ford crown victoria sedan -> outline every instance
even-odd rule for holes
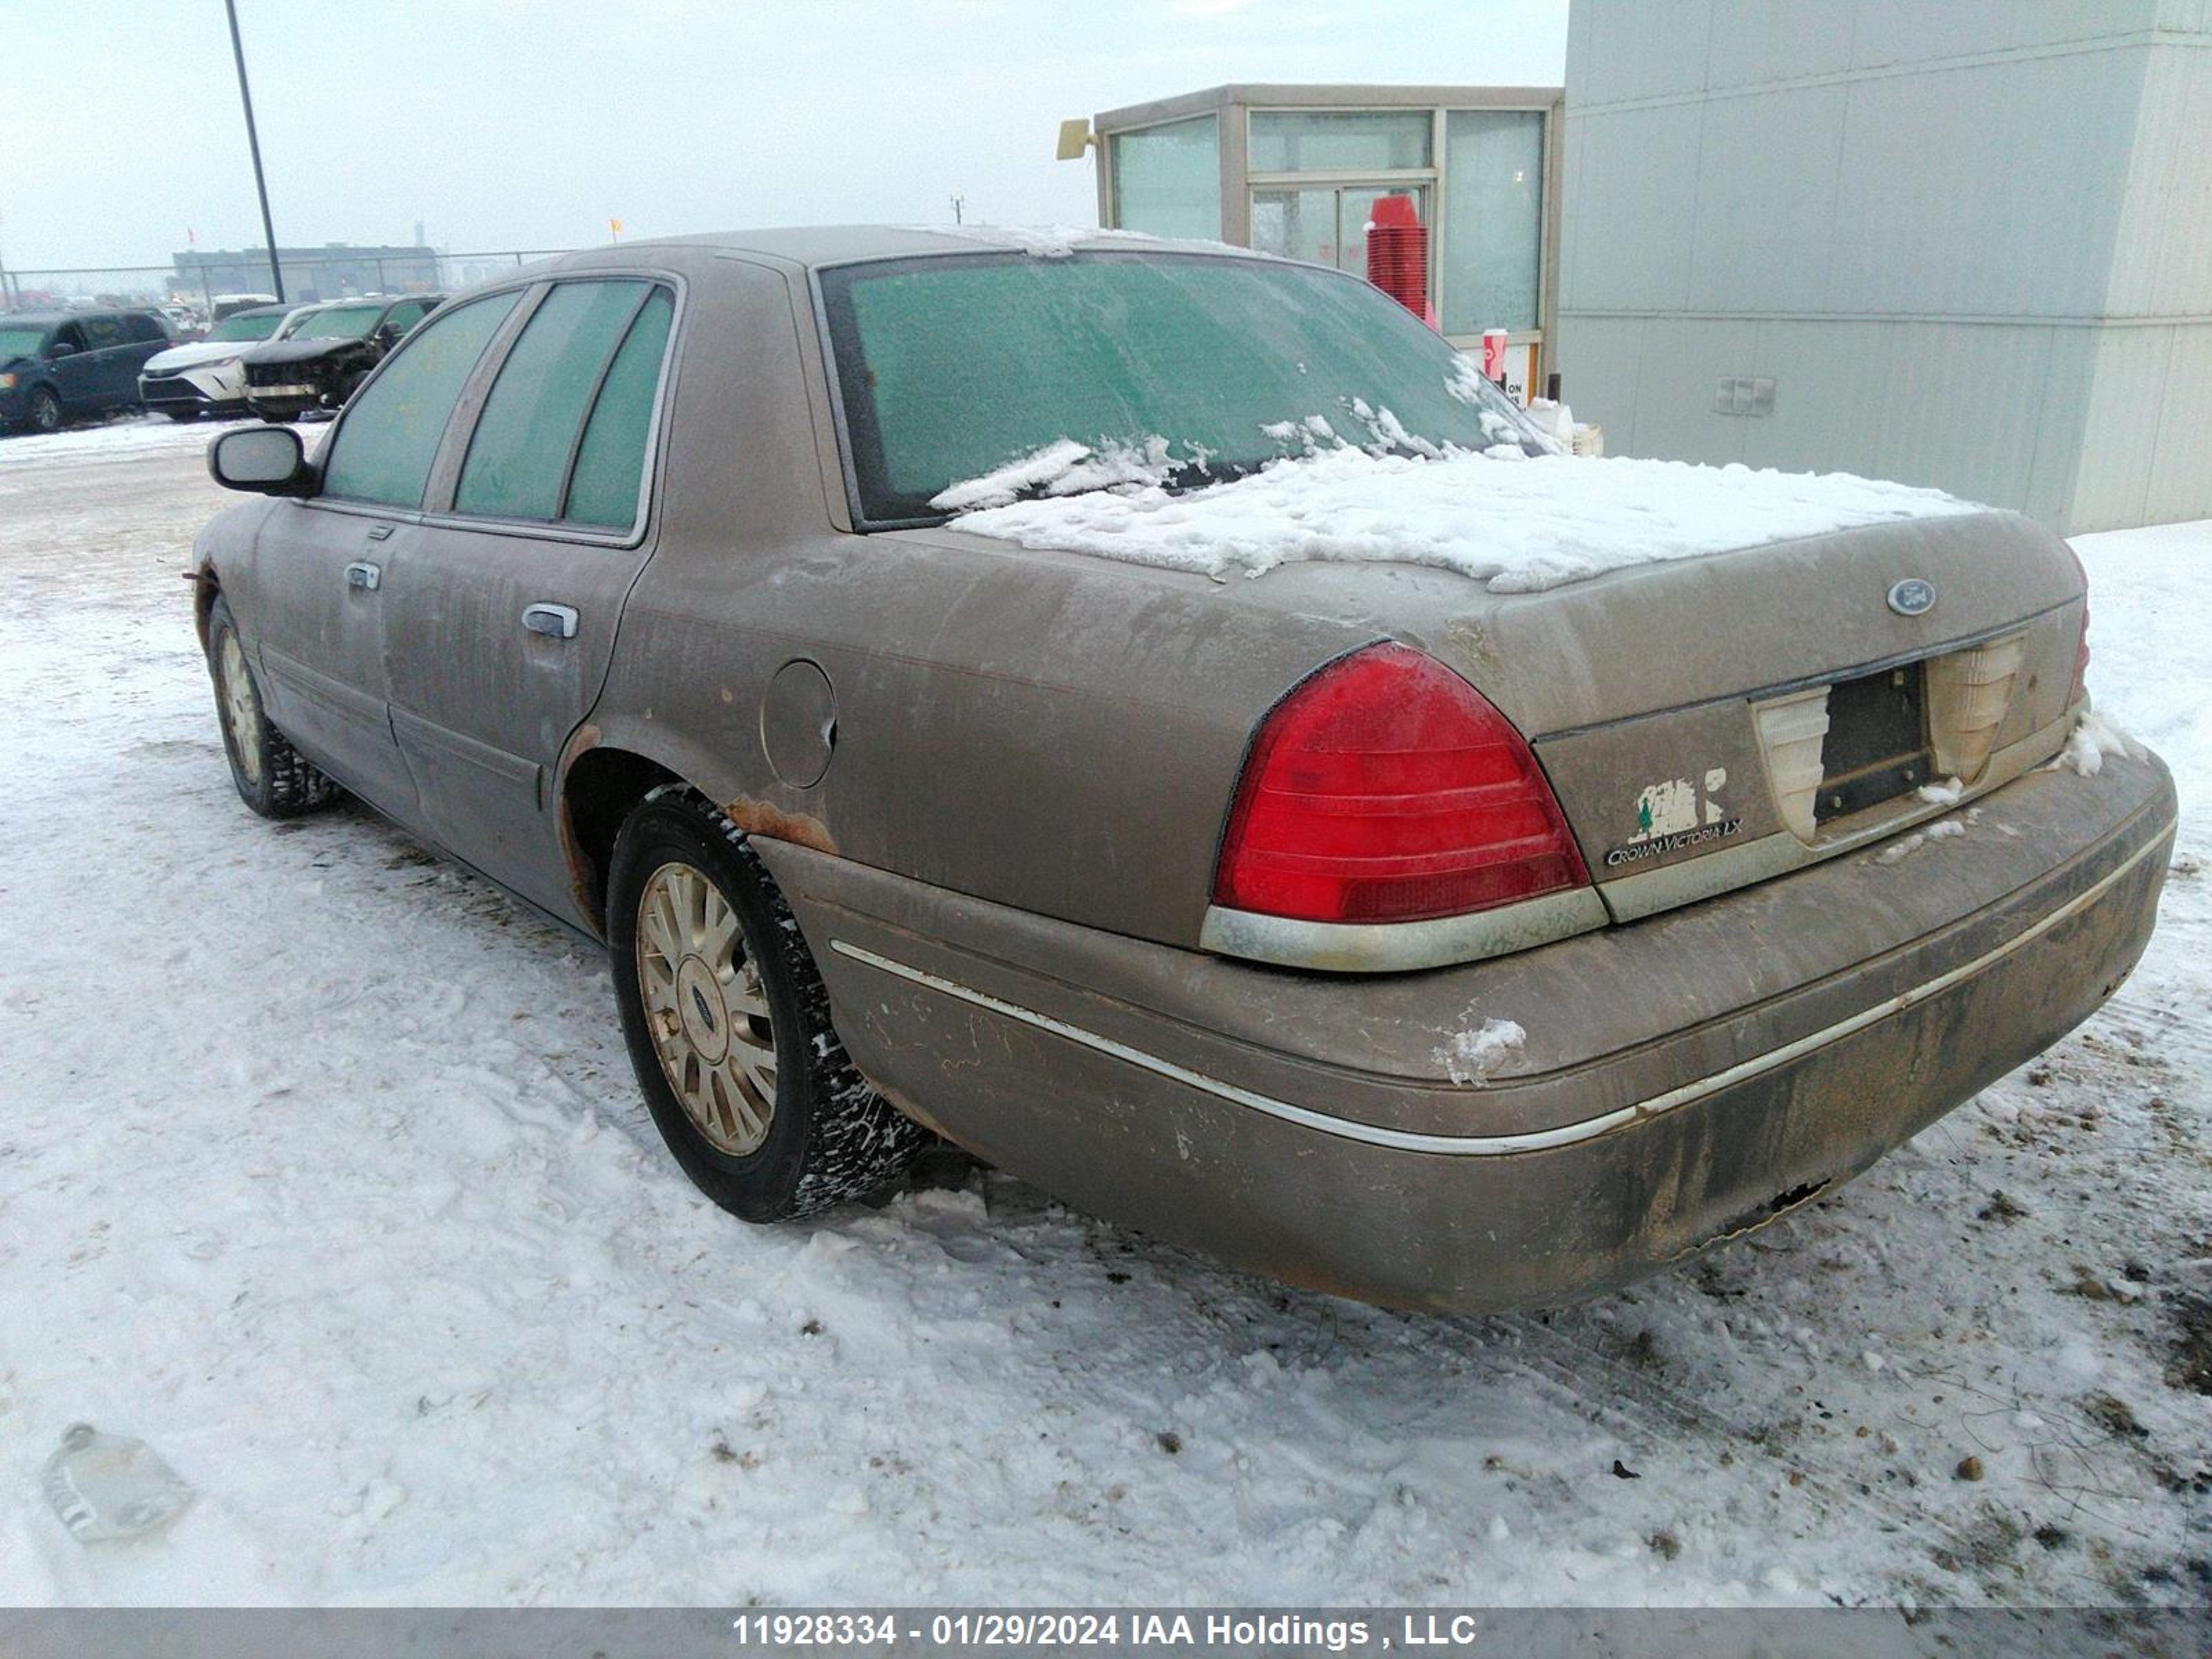
[[[258,812],[298,813],[343,788],[610,951],[621,1021],[645,1097],[677,1161],[715,1201],[754,1222],[798,1217],[884,1188],[938,1135],[1079,1206],[1284,1280],[1404,1307],[1472,1310],[1559,1302],[1644,1275],[1826,1193],[2087,1018],[2129,973],[2150,932],[2176,814],[2165,769],[2135,749],[2079,765],[2088,611],[2081,568],[2060,539],[2014,514],[1966,507],[1751,534],[1692,557],[1587,560],[1592,501],[1656,465],[1538,458],[1547,442],[1435,334],[1358,279],[1293,263],[1150,240],[827,229],[698,238],[574,254],[447,303],[359,389],[311,460],[287,428],[229,433],[210,453],[217,480],[263,495],[215,519],[197,543],[198,615],[234,781]],[[1416,556],[1401,498],[1453,478],[1525,503],[1511,523],[1478,507]],[[1486,580],[1453,562],[1507,532],[1545,544],[1553,575]],[[1297,559],[1249,562],[1267,514],[1313,538]],[[1738,493],[1776,476],[1676,468],[1651,478]],[[1337,473],[1375,481],[1374,501],[1306,494]],[[1125,508],[1166,539],[1123,546]]]

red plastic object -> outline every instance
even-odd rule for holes
[[[1466,681],[1431,657],[1391,642],[1341,658],[1293,689],[1263,721],[1246,762],[1218,864],[1215,902],[1235,908],[1303,920],[1351,923],[1406,921],[1478,911],[1588,884],[1589,874],[1547,781],[1522,734]]]
[[[1425,321],[1428,318],[1427,273],[1428,264],[1428,230],[1419,220],[1415,199],[1410,195],[1395,194],[1378,197],[1373,204],[1367,236],[1368,280]]]

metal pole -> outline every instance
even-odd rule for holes
[[[237,18],[236,0],[225,0],[229,29],[264,233],[274,292],[278,301],[283,303],[285,295],[276,236],[274,232]]]

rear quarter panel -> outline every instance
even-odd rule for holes
[[[703,789],[743,827],[979,896],[1125,933],[1194,943],[1210,895],[1215,846],[1249,736],[1273,701],[1318,663],[1377,634],[1360,620],[1257,611],[1204,579],[936,532],[854,535],[836,528],[841,485],[823,465],[826,403],[804,281],[768,264],[723,258],[697,276],[672,435],[663,543],[626,605],[607,691],[573,750],[604,744],[647,755]],[[763,714],[776,670],[798,659],[816,663],[835,687],[836,744],[826,774],[809,786],[778,775],[763,743]]]

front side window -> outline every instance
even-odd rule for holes
[[[1017,255],[943,256],[824,268],[819,277],[863,519],[878,524],[941,518],[951,504],[932,504],[947,489],[1072,442],[1101,457],[1101,485],[1139,462],[1171,489],[1251,472],[1270,461],[1339,444],[1418,455],[1539,444],[1516,408],[1439,336],[1364,281],[1261,258],[1094,252],[1046,260]]]
[[[91,349],[99,349],[124,344],[127,338],[122,318],[110,314],[91,316],[84,320],[84,331]]]
[[[323,494],[342,499],[411,509],[422,506],[430,470],[447,423],[465,386],[492,337],[518,301],[520,290],[487,296],[454,310],[410,338],[355,398],[333,437],[324,468]]]
[[[563,498],[587,416],[614,369],[618,352],[656,289],[649,282],[626,279],[562,282],[533,313],[501,368],[471,438],[454,502],[455,512],[509,519],[550,520],[562,517]],[[612,521],[626,526],[633,519],[636,495],[634,473],[628,503]],[[658,354],[651,365],[657,381]]]

